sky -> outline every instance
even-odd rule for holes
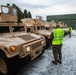
[[[7,5],[5,4],[10,3],[12,6],[13,3],[17,5],[22,11],[25,9],[29,12],[30,11],[32,15],[32,18],[36,18],[36,16],[42,16],[44,21],[45,19],[46,21],[46,16],[51,15],[59,15],[63,14],[61,15],[66,14],[76,14],[76,0],[0,0],[0,5]]]

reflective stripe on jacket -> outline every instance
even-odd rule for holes
[[[64,32],[61,28],[57,28],[57,29],[53,31],[54,37],[53,41],[52,42],[53,45],[58,45],[62,44],[63,40]]]

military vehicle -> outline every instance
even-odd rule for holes
[[[25,25],[27,29],[27,32],[35,33],[36,34],[41,35],[45,37],[46,43],[45,49],[47,49],[51,44],[50,36],[51,34],[51,30],[49,30],[47,26],[50,26],[43,21],[41,16],[36,16],[36,19],[27,18],[23,19],[20,20],[25,24]],[[45,25],[46,25],[46,26],[45,27]]]
[[[12,62],[10,63],[10,58],[11,59],[14,57],[18,56],[19,59],[30,57],[30,60],[33,60],[37,57],[42,55],[44,51],[45,42],[45,38],[42,36],[31,33],[27,33],[26,30],[26,28],[24,24],[22,23],[17,23],[17,18],[16,9],[11,7],[12,6],[7,6],[1,5],[0,8],[0,73],[3,75],[11,75],[11,66],[9,65],[13,63]]]
[[[56,23],[53,19],[50,23],[49,21],[52,31],[53,30],[55,29],[57,24],[61,27],[64,32],[64,35],[68,34],[68,30],[69,30],[66,23],[60,22]]]
[[[57,25],[55,21],[53,20],[50,22],[49,22],[51,26],[52,29],[56,28],[56,24]]]
[[[60,22],[58,22],[58,23],[62,29],[63,30],[64,30],[65,35],[67,35],[69,30],[66,23]]]
[[[60,22],[56,23],[53,19],[51,22],[45,22],[44,26],[48,28],[48,30],[51,30],[51,32],[55,29],[57,24],[60,26],[60,29],[61,27],[64,32],[64,35],[67,35],[68,34],[68,30],[69,30],[66,23]]]

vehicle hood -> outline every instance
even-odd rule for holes
[[[51,32],[48,30],[38,30],[38,33],[44,35],[51,35]]]
[[[0,36],[0,44],[3,45],[9,46],[14,45],[19,45],[24,44],[29,42],[34,41],[41,38],[41,36],[30,33],[13,33],[11,34],[7,34],[3,35],[5,34],[1,35]]]

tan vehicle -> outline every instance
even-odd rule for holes
[[[68,30],[67,24],[62,22],[58,22],[58,23],[60,26],[64,31],[65,35],[68,34],[69,28]]]
[[[61,27],[64,32],[64,35],[68,34],[68,30],[69,30],[66,23],[65,24],[62,22],[60,22],[56,23],[53,19],[50,23],[49,21],[50,24],[49,29],[51,27],[52,32],[56,27],[57,24]]]
[[[68,28],[66,23],[60,22],[56,23],[53,19],[50,23],[51,29],[54,30],[55,29],[57,24],[61,27],[64,32],[64,35],[68,34]]]
[[[27,31],[33,33],[38,34],[44,36],[46,41],[46,45],[45,48],[47,49],[51,44],[50,45],[51,41],[50,38],[51,32],[52,31],[48,29],[49,24],[45,23],[42,19],[42,17],[38,16],[37,15],[36,19],[27,18],[23,19],[20,20],[25,24],[25,25],[27,29]]]
[[[45,45],[45,38],[42,36],[31,33],[27,33],[25,29],[26,29],[25,25],[21,23],[17,23],[16,9],[13,8],[9,6],[5,6],[1,5],[0,8],[0,73],[3,75],[11,75],[11,71],[10,60],[11,59],[14,57],[19,56],[17,57],[21,59],[27,57],[25,58],[30,57],[31,60],[33,60],[37,57],[43,54],[44,50],[44,48],[43,48]],[[11,63],[12,65],[12,62]]]

